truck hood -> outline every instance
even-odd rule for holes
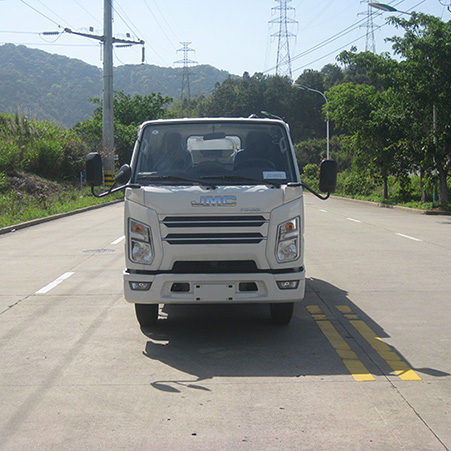
[[[159,214],[201,215],[218,214],[236,214],[269,213],[276,207],[302,196],[302,189],[298,187],[288,187],[284,185],[279,188],[269,187],[265,185],[247,186],[219,186],[215,189],[208,189],[198,186],[149,186],[138,188],[127,188],[126,193],[127,200],[137,203],[152,209]]]

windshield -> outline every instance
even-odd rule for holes
[[[264,123],[225,122],[208,122],[150,123],[144,129],[139,147],[134,174],[134,181],[142,185],[151,184],[204,184],[213,183],[217,185],[246,184],[281,184],[295,181],[295,172],[289,143],[285,128],[281,125]]]

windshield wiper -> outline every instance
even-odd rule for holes
[[[210,186],[213,184],[202,182],[198,180],[185,177],[170,175],[161,175],[150,173],[144,173],[136,175],[138,180],[159,181],[165,181],[184,182],[188,182],[192,185],[206,185]]]
[[[278,188],[282,185],[280,181],[272,180],[266,180],[256,179],[244,176],[236,175],[213,175],[211,176],[204,176],[198,177],[203,180],[205,179],[216,180],[232,181],[243,182],[252,182],[260,184],[264,184]]]

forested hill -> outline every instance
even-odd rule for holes
[[[90,118],[95,106],[88,98],[101,97],[102,89],[102,70],[79,60],[11,44],[0,46],[0,112],[7,113],[19,112],[43,120],[52,120],[69,127],[80,121]],[[147,95],[153,92],[159,92],[163,95],[176,99],[180,97],[182,84],[181,69],[166,68],[150,65],[126,65],[114,68],[114,89],[132,95]],[[229,76],[228,72],[206,65],[199,65],[190,68],[190,79],[191,95],[209,95],[216,83],[220,83]]]

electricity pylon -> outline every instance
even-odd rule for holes
[[[189,59],[189,53],[196,50],[189,48],[190,42],[180,42],[183,47],[176,52],[183,52],[183,58],[180,60],[174,62],[174,64],[182,64],[182,79],[181,98],[188,97],[190,100],[190,81],[189,77],[190,75],[189,64],[197,64],[197,62]],[[187,90],[187,95],[185,94]]]
[[[271,37],[278,37],[278,46],[276,68],[276,75],[287,76],[291,79],[292,77],[290,47],[290,38],[296,37],[296,35],[288,31],[288,24],[298,24],[296,20],[289,16],[289,12],[296,9],[287,5],[293,0],[274,0],[280,4],[271,10],[278,12],[278,17],[268,22],[278,24],[279,24],[279,31],[271,35]]]
[[[367,3],[367,12],[362,14],[366,14],[367,18],[366,25],[366,34],[365,51],[375,53],[376,51],[373,18],[374,10],[371,6],[368,0],[360,2],[363,3]]]

